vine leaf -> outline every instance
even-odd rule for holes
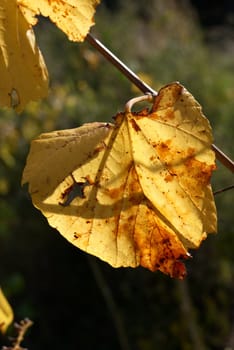
[[[12,323],[13,319],[13,313],[12,309],[5,296],[1,288],[0,289],[0,332],[5,333],[9,325]]]
[[[75,41],[83,41],[89,31],[90,27],[94,24],[93,18],[96,6],[99,4],[100,0],[58,0],[54,1],[48,0],[42,0],[38,1],[32,0],[17,0],[22,12],[27,20],[29,24],[34,25],[37,23],[36,15],[42,15],[49,18],[67,35],[70,40]]]
[[[0,56],[0,74],[1,78],[0,85],[0,106],[9,107],[14,108],[17,112],[21,112],[29,101],[33,100],[37,100],[48,95],[48,72],[42,55],[37,45],[32,26],[37,23],[36,15],[42,15],[50,18],[59,28],[63,30],[70,40],[77,41],[83,41],[93,23],[94,25],[93,17],[96,7],[100,0],[58,0],[54,1],[44,0],[37,1],[33,0],[3,0],[0,4],[0,50],[2,54]]]
[[[46,96],[48,89],[48,75],[46,66],[40,51],[35,42],[35,38],[34,33],[30,26],[17,6],[16,1],[13,0],[9,1],[1,1],[0,6],[0,49],[1,53],[0,58],[0,105],[14,108],[17,112],[21,112],[26,104],[31,100],[36,100]]]
[[[21,183],[29,183],[29,190],[34,204],[47,218],[50,225],[58,229],[62,235],[72,243],[83,250],[100,258],[115,267],[126,266],[134,267],[141,265],[153,271],[159,270],[173,277],[184,278],[185,268],[181,260],[189,257],[188,249],[198,247],[207,234],[216,231],[216,210],[210,183],[212,172],[215,168],[215,155],[211,148],[212,138],[211,128],[207,119],[203,116],[200,105],[186,89],[178,83],[172,83],[162,88],[155,99],[152,111],[144,110],[138,113],[124,112],[116,115],[114,124],[100,123],[90,123],[74,129],[57,131],[40,135],[32,144]]]

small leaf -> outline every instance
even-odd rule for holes
[[[0,49],[2,54],[0,56],[0,106],[12,107],[18,112],[22,111],[27,103],[32,100],[36,100],[47,96],[48,90],[48,72],[43,58],[36,42],[32,26],[36,24],[37,20],[36,16],[40,14],[50,18],[57,26],[65,32],[70,40],[77,41],[83,41],[90,28],[94,23],[93,19],[95,8],[100,0],[58,0],[54,1],[44,0],[37,1],[33,0],[2,0],[0,4]]]
[[[54,1],[46,0],[42,0],[38,1],[34,0],[17,0],[22,12],[29,23],[33,25],[37,23],[36,15],[42,15],[49,18],[67,35],[70,40],[75,41],[83,41],[90,29],[90,28],[94,23],[93,18],[95,11],[95,7],[99,4],[100,0],[58,0]]]
[[[159,270],[173,277],[184,278],[185,268],[181,260],[189,257],[188,249],[198,247],[207,234],[216,231],[216,210],[210,183],[211,174],[215,167],[215,155],[211,148],[212,138],[211,130],[208,120],[203,116],[200,105],[184,87],[177,83],[173,83],[162,88],[156,98],[151,113],[145,110],[134,114],[130,112],[120,113],[115,117],[115,124],[97,123],[86,124],[79,128],[43,134],[33,141],[21,182],[28,183],[34,205],[46,216],[50,225],[58,229],[62,235],[79,248],[102,259],[115,267],[126,266],[134,267],[141,265],[153,271]],[[75,193],[77,185],[80,190]]]
[[[3,333],[5,333],[9,325],[12,323],[13,319],[13,313],[12,309],[3,293],[2,289],[0,287],[0,331]]]
[[[1,52],[0,59],[0,106],[12,107],[18,112],[22,111],[26,104],[31,100],[36,100],[46,96],[48,89],[48,73],[41,53],[35,42],[35,39],[33,31],[16,4],[16,0],[3,0],[0,4],[0,48]]]

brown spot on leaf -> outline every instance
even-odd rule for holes
[[[182,279],[185,274],[185,269],[184,264],[179,260],[188,258],[187,252],[182,243],[180,242],[175,233],[163,223],[158,217],[155,211],[148,201],[145,199],[145,205],[139,213],[140,219],[136,221],[134,238],[137,250],[139,253],[141,265],[153,271],[159,270],[173,277]],[[140,225],[136,224],[140,221]]]
[[[123,192],[123,185],[118,188],[106,189],[107,192],[110,198],[115,199],[116,199],[120,198]]]
[[[139,112],[135,113],[131,113],[135,116],[136,116],[137,120],[138,119],[141,117],[147,117],[149,114],[149,108],[145,108],[143,109]]]
[[[167,156],[170,149],[171,140],[169,139],[167,140],[157,144],[156,147],[157,153],[158,153],[160,158],[164,159]]]
[[[190,157],[194,155],[195,153],[195,149],[191,147],[190,146],[187,150],[187,157]]]
[[[102,151],[103,150],[105,150],[107,146],[106,145],[103,141],[102,143],[97,146],[94,150],[93,153],[94,155]]]
[[[171,174],[166,175],[164,178],[164,179],[166,182],[170,182],[173,181],[174,177],[175,176],[177,175],[173,174],[169,173]]]
[[[154,113],[150,114],[150,118],[155,120],[159,120],[161,118],[156,112],[152,112]]]
[[[129,182],[127,190],[128,194],[129,200],[133,205],[137,205],[141,203],[141,202],[144,198],[144,193],[143,195],[142,189],[140,185],[138,176],[135,169],[133,167],[130,171],[131,175],[131,181]]]
[[[214,164],[210,165],[207,165],[206,163],[198,161],[198,160],[193,157],[189,157],[185,162],[185,166],[187,167],[187,170],[191,177],[192,177],[197,180],[195,181],[201,185],[202,186],[207,185],[210,181],[211,176],[216,167]]]
[[[81,237],[81,234],[80,234],[76,232],[74,232],[73,237],[75,240],[78,239],[82,238]]]
[[[115,116],[112,118],[115,120],[116,126],[121,124],[125,117],[125,113],[119,112],[121,113],[119,113]]]
[[[141,130],[134,119],[130,119],[130,122],[134,130],[137,132]]]
[[[130,222],[135,221],[135,217],[136,216],[132,215],[128,217],[128,222]]]
[[[175,118],[175,115],[173,110],[169,109],[168,109],[165,114],[164,117],[164,119],[169,120],[171,120]]]

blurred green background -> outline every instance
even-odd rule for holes
[[[30,103],[20,116],[9,110],[0,110],[0,283],[14,310],[17,322],[27,316],[35,323],[27,334],[24,344],[30,350],[90,349],[104,350],[207,349],[232,350],[234,345],[234,229],[232,225],[233,211],[233,190],[216,196],[219,221],[218,235],[210,235],[198,251],[192,252],[193,258],[186,263],[188,275],[185,281],[177,281],[161,274],[148,272],[142,268],[132,269],[114,269],[94,257],[90,257],[70,244],[48,225],[44,217],[32,205],[26,189],[20,187],[21,177],[31,139],[42,132],[79,126],[84,122],[101,121],[111,121],[112,116],[123,109],[125,102],[134,96],[141,94],[131,83],[87,43],[70,43],[62,32],[46,20],[42,20],[36,29],[37,37],[50,73],[50,92],[48,98],[38,103]],[[216,145],[233,158],[234,96],[234,45],[233,6],[227,1],[210,3],[210,9],[200,1],[152,0],[109,1],[103,1],[98,8],[92,33],[156,90],[166,83],[180,80],[201,104],[213,127]],[[218,168],[213,177],[214,190],[230,185],[233,181],[231,172],[218,163]],[[0,346],[9,344],[7,336],[0,336]]]

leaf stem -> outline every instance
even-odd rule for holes
[[[140,96],[133,98],[126,103],[125,108],[125,112],[127,113],[131,113],[131,110],[134,104],[140,102],[146,101],[151,102],[153,101],[153,96],[150,94],[145,94],[147,95]]]
[[[154,90],[137,76],[133,71],[129,68],[116,56],[105,46],[97,39],[94,37],[89,33],[86,37],[86,40],[95,48],[111,63],[125,75],[133,84],[139,88],[139,90],[146,94],[147,93],[149,93],[156,96],[157,92]],[[212,147],[216,154],[217,159],[227,168],[231,171],[234,172],[234,162],[223,152],[215,145],[213,143]]]

